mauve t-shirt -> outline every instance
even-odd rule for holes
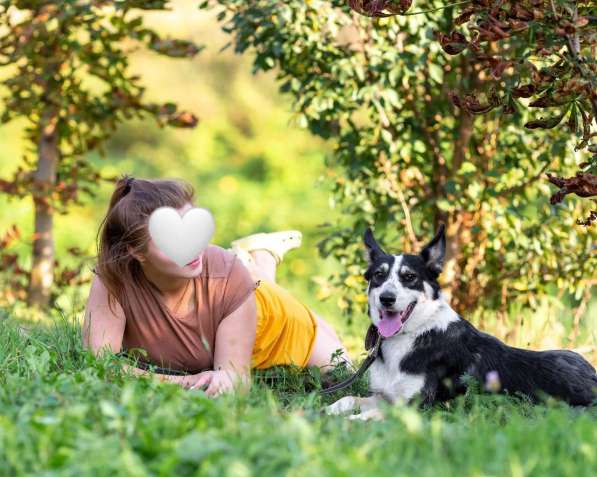
[[[216,245],[208,244],[203,256],[202,274],[194,279],[196,307],[189,311],[185,303],[180,306],[185,310],[179,314],[173,314],[164,307],[165,313],[161,311],[156,300],[156,287],[147,280],[137,284],[141,292],[130,298],[130,311],[125,311],[126,323],[123,340],[123,347],[127,354],[139,357],[139,361],[176,370],[191,371],[197,372],[201,370],[213,368],[213,360],[217,329],[221,321],[238,308],[259,285],[259,280],[254,280],[245,266],[233,253]],[[146,357],[134,352],[132,348],[143,348],[147,353]]]

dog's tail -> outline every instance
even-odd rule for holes
[[[565,399],[569,404],[587,406],[593,404],[597,404],[597,374],[594,367],[585,359],[580,354],[567,350],[559,350],[555,351],[547,351],[543,352],[545,360],[541,360],[543,368],[539,374],[547,378],[542,384],[549,389],[543,389],[548,393]]]

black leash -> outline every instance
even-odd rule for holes
[[[183,376],[188,375],[197,374],[204,371],[208,371],[211,369],[204,369],[192,371],[171,369],[173,368],[162,367],[136,359],[125,350],[120,352],[116,353],[117,356],[122,357],[130,361],[129,364],[133,366],[143,370],[165,375]]]
[[[379,355],[382,338],[378,332],[377,335],[374,346],[369,351],[368,355],[354,375],[344,381],[341,382],[329,387],[319,390],[320,394],[325,394],[332,393],[350,386],[363,375],[376,359]]]

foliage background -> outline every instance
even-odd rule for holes
[[[318,227],[324,223],[339,223],[351,231],[356,210],[367,205],[367,200],[362,200],[367,185],[351,182],[355,207],[343,205],[338,196],[351,191],[338,185],[343,172],[333,160],[335,142],[324,141],[301,129],[301,118],[292,113],[290,97],[279,94],[274,72],[251,74],[253,54],[235,55],[229,50],[219,51],[231,38],[220,31],[213,12],[201,12],[190,2],[174,2],[173,12],[146,15],[149,24],[165,35],[169,32],[207,46],[193,61],[166,59],[147,52],[133,55],[132,66],[141,74],[148,89],[148,100],[166,97],[201,117],[196,130],[159,129],[151,122],[131,122],[121,128],[109,145],[107,157],[91,156],[90,160],[108,174],[128,172],[141,177],[175,176],[189,180],[197,189],[197,204],[211,209],[216,219],[216,233],[212,242],[225,247],[234,238],[259,231],[298,229],[304,233],[303,247],[289,253],[279,272],[279,281],[337,327],[353,353],[360,354],[367,318],[359,310],[350,324],[343,315],[348,297],[363,307],[363,282],[358,280],[363,258],[358,237],[344,250],[335,245],[342,262],[318,254],[317,243],[332,238],[329,231]],[[571,338],[576,300],[568,295],[557,297],[553,286],[547,298],[536,301],[536,311],[529,312],[525,303],[512,304],[502,315],[482,309],[467,316],[514,345],[541,347],[578,346],[591,358],[595,358],[595,299],[577,318],[581,323],[580,334]],[[106,208],[111,187],[102,183],[96,198],[56,219],[57,256],[66,260],[68,248],[76,246],[93,256],[97,228]],[[32,207],[28,200],[8,202],[0,196],[0,231],[15,222],[26,232],[20,250],[22,264],[27,268]],[[7,178],[16,167],[23,152],[20,123],[1,127],[0,174]],[[399,220],[403,220],[400,208],[394,205],[385,212],[383,245],[400,242]],[[87,292],[86,286],[68,291],[60,302],[63,309],[82,309]],[[428,222],[415,224],[419,240],[424,241],[431,229]],[[540,204],[543,195],[534,193],[533,199]],[[520,179],[524,172],[513,172],[513,180]],[[454,206],[467,205],[468,196]],[[387,246],[387,250],[398,252],[400,247]],[[336,281],[326,280],[333,274]],[[569,240],[562,234],[558,240]]]
[[[172,12],[145,15],[148,24],[165,35],[170,34],[191,39],[208,47],[192,61],[163,58],[151,52],[135,53],[131,60],[132,67],[144,78],[148,101],[166,97],[185,109],[195,112],[200,117],[200,125],[194,130],[159,129],[151,120],[126,123],[109,143],[105,159],[96,154],[88,158],[107,175],[128,172],[137,177],[178,177],[190,181],[196,188],[197,204],[211,209],[216,221],[216,231],[212,242],[226,248],[231,240],[251,233],[293,229],[301,230],[304,236],[302,248],[291,251],[278,271],[278,280],[322,315],[341,325],[342,321],[335,302],[319,302],[316,277],[324,277],[334,269],[333,260],[319,257],[315,243],[322,238],[317,224],[331,220],[338,213],[329,207],[329,188],[324,179],[330,173],[324,164],[326,144],[290,124],[289,103],[277,93],[272,74],[251,74],[250,59],[234,55],[231,51],[219,52],[228,40],[218,27],[214,13],[201,12],[188,2],[175,2]],[[75,245],[91,256],[95,253],[95,240],[98,226],[106,211],[111,189],[111,184],[100,184],[97,197],[55,218],[56,256],[67,265],[74,260],[66,251]],[[24,239],[13,247],[20,254],[20,264],[27,268],[30,262],[32,224],[32,205],[29,199],[12,200],[0,195],[0,232],[15,222],[22,230]],[[24,152],[23,121],[0,127],[0,177],[9,178],[17,167]],[[64,310],[83,309],[88,287],[70,290],[59,303]]]
[[[498,332],[521,330],[523,311],[555,296],[561,300],[567,294],[589,301],[596,263],[594,229],[572,227],[567,215],[579,213],[579,200],[555,207],[548,204],[549,186],[542,176],[546,168],[571,173],[579,160],[567,130],[528,133],[523,127],[530,113],[513,103],[509,117],[492,113],[478,117],[452,107],[450,96],[464,94],[490,81],[485,65],[466,58],[445,55],[434,33],[451,29],[454,13],[440,1],[420,2],[414,10],[424,11],[414,16],[373,19],[357,15],[342,1],[292,1],[258,0],[249,4],[240,0],[209,0],[204,5],[223,9],[221,20],[237,52],[254,54],[253,68],[257,71],[276,71],[280,90],[293,99],[294,122],[328,141],[332,148],[325,161],[333,169],[333,199],[343,214],[326,230],[327,236],[319,245],[321,253],[334,255],[342,266],[331,280],[342,310],[363,315],[366,303],[361,240],[354,235],[373,225],[378,240],[392,253],[420,248],[442,222],[447,224],[448,251],[441,280],[454,308],[462,314],[497,312],[503,318],[507,309],[521,320],[504,324]],[[572,335],[575,339],[579,326],[574,326]],[[478,315],[485,326],[487,317]]]

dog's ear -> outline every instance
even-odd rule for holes
[[[379,246],[376,241],[370,228],[368,226],[364,234],[364,241],[366,249],[366,255],[368,260],[370,264],[373,263],[376,258],[384,254],[383,250]]]
[[[443,268],[446,247],[445,230],[445,225],[441,224],[435,236],[423,249],[420,254],[429,270],[432,271],[435,277],[439,276]]]

